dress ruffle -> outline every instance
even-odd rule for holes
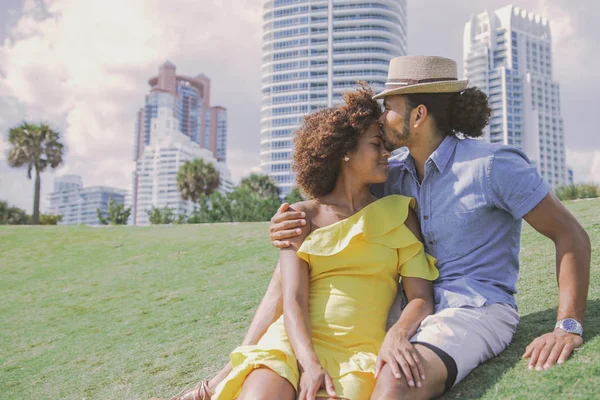
[[[439,273],[435,265],[437,260],[433,257],[426,254],[427,262],[427,268],[423,268],[422,257],[424,253],[424,246],[405,224],[409,211],[409,207],[414,209],[415,205],[414,198],[398,195],[391,195],[374,202],[365,207],[355,214],[341,221],[313,231],[305,240],[297,252],[297,256],[310,263],[310,256],[333,256],[345,250],[353,240],[360,240],[378,244],[398,250],[398,272],[401,276],[416,277],[432,280],[438,279]]]

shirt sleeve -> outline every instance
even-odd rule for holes
[[[495,206],[508,212],[516,219],[520,219],[528,213],[546,197],[550,190],[549,186],[523,152],[515,148],[503,147],[497,151],[490,157],[488,167],[488,191],[492,202]]]

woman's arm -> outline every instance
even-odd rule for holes
[[[292,208],[298,211],[304,211],[307,215],[307,224],[301,228],[302,232],[299,236],[289,239],[290,247],[281,249],[279,262],[282,282],[284,318],[285,329],[296,357],[303,371],[299,387],[299,398],[314,399],[318,391],[321,387],[325,388],[330,396],[335,397],[335,388],[331,378],[321,365],[316,354],[312,341],[310,323],[308,312],[309,290],[309,266],[307,262],[297,256],[297,251],[311,230],[310,215],[306,207],[306,202],[295,204]]]
[[[270,325],[278,319],[282,315],[283,309],[282,290],[281,286],[280,265],[277,263],[267,290],[262,300],[257,309],[242,343],[242,346],[251,345],[255,345],[265,333]]]
[[[302,228],[301,235],[290,239],[290,247],[280,250],[280,256],[279,260],[283,295],[284,323],[291,344],[300,365],[305,368],[319,363],[312,343],[308,307],[309,283],[309,266],[307,262],[297,256],[296,252],[310,232],[310,221]],[[295,204],[294,209],[301,208]]]

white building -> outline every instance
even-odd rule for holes
[[[193,203],[182,200],[177,188],[176,177],[179,168],[187,161],[199,158],[214,165],[219,172],[221,177],[220,191],[227,192],[233,189],[230,172],[224,163],[218,163],[210,150],[202,147],[188,136],[179,131],[177,120],[173,115],[172,109],[168,107],[158,107],[157,116],[150,121],[151,141],[149,145],[145,146],[136,163],[136,170],[133,175],[132,204],[132,218],[131,222],[135,225],[149,225],[148,211],[153,207],[161,208],[166,207],[173,209],[175,215],[193,212]]]
[[[407,46],[406,19],[406,0],[264,0],[263,30],[261,141],[261,169],[278,184],[284,197],[294,185],[295,178],[291,171],[293,133],[301,124],[306,114],[338,103],[343,92],[355,88],[358,80],[367,81],[377,92],[384,88],[390,58],[405,55]]]
[[[470,80],[470,85],[478,87],[488,95],[493,114],[485,136],[488,141],[501,143],[519,148],[525,152],[551,186],[556,187],[573,181],[566,164],[563,119],[561,115],[559,83],[553,81],[552,66],[552,41],[549,20],[522,9],[510,5],[493,12],[484,12],[471,18],[464,29],[464,61],[465,77]]]
[[[54,182],[54,191],[48,195],[48,200],[50,205],[48,212],[62,215],[62,220],[58,225],[76,225],[80,224],[91,225],[101,225],[97,215],[97,209],[100,209],[102,216],[106,217],[108,213],[108,203],[111,198],[118,204],[124,204],[127,191],[121,189],[103,186],[83,187],[83,183],[80,175],[66,175],[61,177],[56,178]]]

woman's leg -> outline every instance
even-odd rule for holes
[[[208,381],[208,387],[212,394],[213,393],[218,385],[225,379],[230,372],[231,372],[232,368],[231,362],[228,362],[213,378]]]
[[[259,368],[250,373],[242,385],[242,389],[238,400],[265,400],[270,399],[295,400],[295,390],[291,383],[287,380],[271,370],[267,368]]]

